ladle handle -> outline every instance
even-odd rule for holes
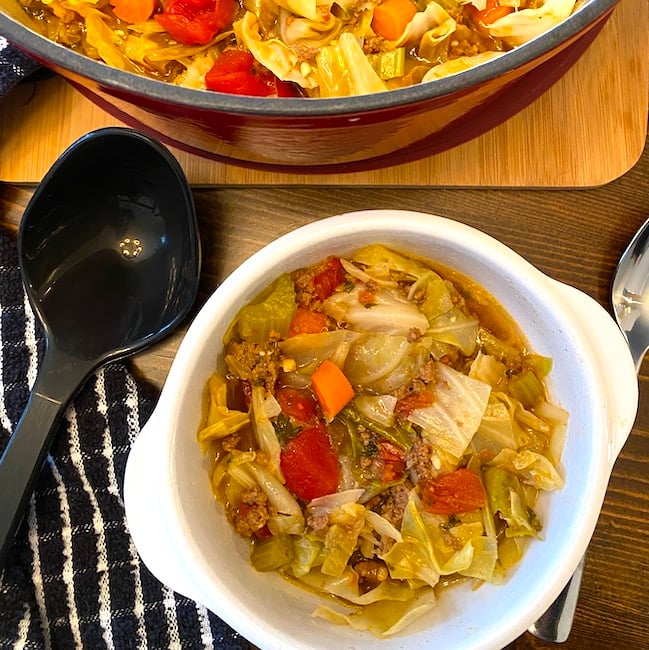
[[[0,573],[4,566],[16,532],[21,522],[38,476],[46,458],[58,423],[67,405],[90,371],[86,363],[71,359],[63,360],[60,353],[46,353],[30,397],[16,428],[8,443],[0,460]]]

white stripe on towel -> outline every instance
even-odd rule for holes
[[[70,444],[70,457],[73,465],[77,470],[85,492],[88,496],[92,511],[93,529],[96,537],[97,559],[97,569],[99,592],[99,621],[104,631],[102,635],[108,650],[112,650],[114,646],[112,632],[112,621],[110,601],[109,576],[104,523],[93,487],[88,480],[80,445],[78,422],[76,411],[73,403],[68,409],[66,413],[69,422]]]

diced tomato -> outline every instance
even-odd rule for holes
[[[405,456],[404,451],[392,443],[386,440],[379,441],[379,454],[384,463],[381,478],[381,482],[388,482],[400,479],[403,475],[405,470]]]
[[[433,405],[434,400],[434,395],[427,391],[422,391],[404,397],[398,400],[395,406],[395,411],[402,419],[406,419],[414,409],[423,408]]]
[[[325,313],[314,311],[306,307],[298,307],[290,325],[288,336],[290,337],[301,334],[319,333],[327,330],[327,318]]]
[[[320,424],[315,426],[305,429],[289,441],[281,453],[280,466],[286,481],[286,486],[295,496],[306,501],[335,492],[338,486],[339,476],[338,458],[332,445],[326,428]]]
[[[155,15],[155,18],[164,29],[178,42],[187,45],[206,44],[218,33],[232,21],[239,6],[236,0],[166,0],[163,4],[163,9],[161,13]]]
[[[480,10],[470,3],[465,5],[465,12],[476,25],[484,31],[488,31],[486,27],[515,10],[512,6],[501,5],[499,0],[487,0],[485,9]]]
[[[467,469],[459,469],[430,480],[420,481],[422,496],[422,503],[425,510],[433,514],[448,515],[473,511],[484,506],[486,501],[485,490],[479,477],[473,472]]]
[[[359,292],[358,298],[360,303],[365,306],[368,307],[376,303],[376,298],[374,294],[367,290],[363,290]]]
[[[278,391],[276,398],[284,414],[302,423],[313,424],[316,422],[318,414],[318,408],[316,400],[309,392],[290,387],[286,387]]]
[[[206,74],[205,79],[206,87],[210,90],[231,94],[257,96],[279,96],[283,97],[296,96],[295,85],[280,80],[271,72],[259,64],[249,52],[236,49],[228,49],[219,55],[212,67]]]
[[[331,256],[325,263],[324,267],[315,275],[313,281],[315,294],[320,300],[324,300],[333,294],[336,288],[344,282],[345,276],[343,267],[339,259]]]

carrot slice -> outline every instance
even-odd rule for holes
[[[147,21],[151,16],[155,8],[155,0],[110,0],[115,15],[122,20],[132,24]]]
[[[325,417],[329,420],[339,413],[342,409],[354,396],[354,391],[350,383],[342,371],[336,364],[329,360],[324,360],[311,376],[311,384],[320,404]]]
[[[387,40],[397,40],[403,33],[408,23],[410,22],[417,12],[415,5],[409,0],[386,0],[375,8],[371,22],[371,26],[375,33]]]

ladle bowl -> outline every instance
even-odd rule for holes
[[[91,374],[104,363],[130,355],[163,338],[186,317],[196,298],[200,265],[200,246],[193,198],[182,169],[170,152],[155,140],[130,129],[114,127],[96,130],[74,142],[56,161],[37,188],[24,213],[18,233],[19,258],[24,286],[33,310],[45,333],[46,348],[27,406],[0,460],[0,570],[52,440],[56,425],[68,404]]]

